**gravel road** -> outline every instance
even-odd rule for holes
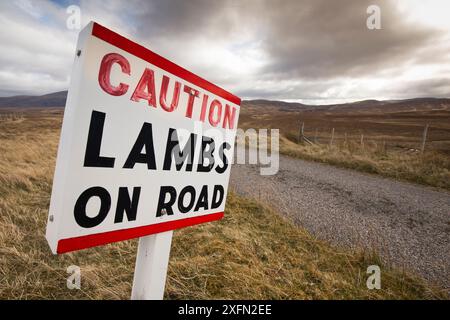
[[[232,190],[242,195],[258,199],[270,205],[289,217],[296,223],[304,227],[317,237],[338,246],[374,248],[387,261],[401,268],[403,267],[450,291],[450,193],[431,188],[322,164],[280,156],[280,169],[276,175],[261,176],[258,165],[242,165],[234,164],[232,168],[230,184]]]

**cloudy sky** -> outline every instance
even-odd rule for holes
[[[43,94],[67,89],[78,31],[67,28],[68,6],[77,4],[81,13],[81,27],[94,20],[140,43],[186,68],[244,98],[276,99],[316,104],[373,99],[398,99],[425,96],[450,97],[450,0],[393,0],[389,1],[341,0],[249,1],[167,0],[86,1],[12,0],[0,2],[0,96],[23,94]],[[369,30],[365,22],[369,16],[366,9],[371,5],[378,5],[381,11],[381,30]]]

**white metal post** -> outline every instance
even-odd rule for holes
[[[422,137],[421,152],[422,153],[424,152],[426,143],[428,130],[429,126],[427,123],[426,126],[425,125]]]
[[[334,145],[333,144],[334,136],[335,129],[333,127],[332,130],[330,142],[330,146]]]
[[[168,231],[162,233],[141,237],[139,241],[133,284],[131,299],[134,300],[162,300],[163,298],[169,259],[172,239],[173,231]]]
[[[304,123],[303,121],[299,131],[298,139],[298,143],[301,143],[303,141],[304,133]]]

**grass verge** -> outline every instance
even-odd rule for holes
[[[254,201],[229,194],[225,218],[221,221],[175,231],[165,294],[170,299],[342,299],[447,299],[445,292],[429,286],[421,280],[405,272],[384,266],[376,256],[367,253],[343,251],[318,240],[269,209]],[[53,256],[48,248],[44,235],[61,118],[47,116],[0,123],[0,299],[128,299],[130,295],[137,240],[131,240],[69,254]],[[382,272],[382,290],[368,290],[366,286],[366,268],[373,264],[380,265]],[[70,264],[81,267],[81,290],[70,290],[66,288],[67,268]]]
[[[280,153],[293,157],[330,164],[369,173],[377,174],[388,177],[450,190],[450,157],[441,153],[434,151],[427,151],[422,154],[418,152],[410,152],[396,148],[387,148],[381,144],[367,142],[362,148],[360,144],[353,142],[344,142],[336,143],[332,146],[328,145],[319,145],[297,144],[297,135],[291,134],[284,137],[280,137]]]

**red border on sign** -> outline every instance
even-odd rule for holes
[[[114,32],[99,24],[94,22],[92,33],[92,35],[102,40],[150,63],[174,75],[200,87],[235,104],[240,106],[241,102],[240,98],[225,90],[202,78],[176,64],[165,58],[142,46]]]
[[[144,226],[126,229],[112,231],[83,236],[64,239],[58,241],[57,252],[59,254],[106,244],[140,237],[190,226],[203,223],[219,220],[224,217],[224,212],[214,213],[200,216],[165,222]]]

